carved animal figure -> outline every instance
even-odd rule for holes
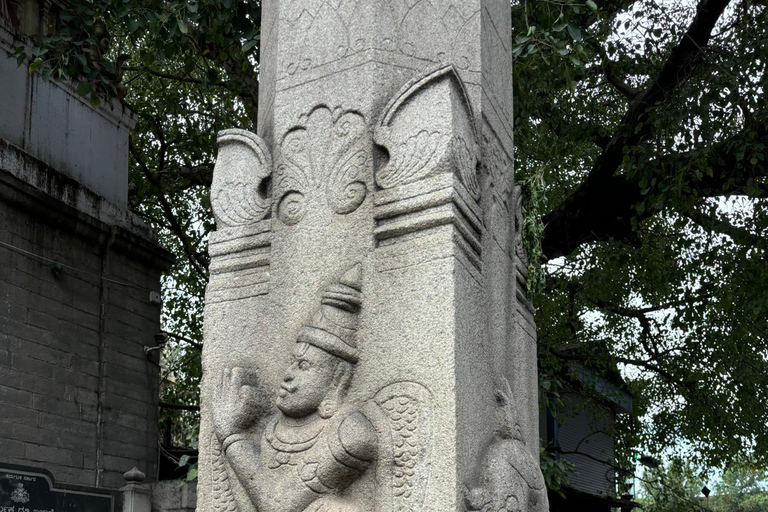
[[[549,508],[545,484],[538,463],[526,447],[509,383],[504,379],[502,389],[496,390],[496,399],[500,415],[500,426],[491,442],[487,446],[479,466],[483,470],[478,481],[465,491],[465,504],[467,512],[547,512]]]

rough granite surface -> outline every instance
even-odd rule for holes
[[[525,284],[527,263],[520,242],[520,192],[513,186],[510,4],[505,0],[264,0],[258,135],[238,129],[221,132],[211,197],[218,228],[210,242],[211,280],[207,290],[198,508],[200,512],[404,511],[547,510],[546,494],[538,464],[538,403],[535,326]]]

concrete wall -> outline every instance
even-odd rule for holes
[[[134,115],[115,101],[113,105],[103,104],[95,109],[88,104],[88,98],[81,98],[72,86],[60,82],[46,81],[37,73],[29,73],[28,63],[19,67],[15,58],[11,55],[14,49],[25,42],[14,37],[5,21],[0,18],[0,122],[0,137],[67,175],[105,199],[122,207],[126,206],[128,181],[128,136],[135,123]]]
[[[58,481],[73,484],[119,487],[124,483],[121,474],[135,465],[152,478],[157,472],[157,407],[158,369],[155,350],[148,358],[143,347],[155,345],[153,334],[159,331],[159,306],[150,302],[150,291],[159,292],[161,267],[168,259],[152,244],[118,228],[110,247],[111,227],[86,216],[0,171],[0,412],[0,461],[41,466],[50,470]],[[47,259],[69,266],[56,273]]]
[[[160,324],[160,273],[170,265],[170,256],[158,247],[152,231],[127,209],[128,135],[133,123],[130,113],[104,106],[94,109],[76,95],[69,84],[43,81],[38,75],[18,67],[9,54],[25,39],[13,38],[5,21],[0,20],[0,173],[0,461],[42,467],[52,472],[57,482],[112,488],[124,486],[123,473],[136,466],[153,481],[158,467],[158,351],[145,352],[145,347],[153,347]]]
[[[197,483],[185,483],[179,480],[170,480],[168,481],[163,481],[152,484],[151,497],[151,508],[152,512],[194,512],[197,504]]]

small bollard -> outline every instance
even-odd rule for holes
[[[151,512],[151,500],[150,485],[143,483],[147,476],[135,467],[125,473],[124,477],[127,483],[124,487],[119,490],[123,492],[123,512]]]

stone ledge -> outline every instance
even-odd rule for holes
[[[157,238],[151,228],[130,211],[111,203],[71,178],[60,173],[46,164],[0,138],[0,197],[4,203],[22,208],[37,219],[68,230],[89,241],[104,241],[115,231],[115,247],[154,268],[166,270],[173,264],[174,256],[157,245]]]

